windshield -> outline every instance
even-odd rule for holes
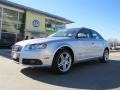
[[[60,30],[53,34],[48,37],[72,37],[76,31],[77,30],[71,29],[62,29],[64,30]]]

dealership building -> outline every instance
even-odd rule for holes
[[[25,6],[18,4],[5,0],[0,0],[0,40],[1,38],[1,33],[14,33],[20,40],[25,39],[26,36],[30,38],[44,37],[50,33],[54,32],[60,29],[64,29],[66,27],[66,23],[67,24],[73,23],[73,21],[71,21],[62,17],[58,16],[42,11],[38,10]]]

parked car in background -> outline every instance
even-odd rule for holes
[[[51,66],[52,70],[55,72],[59,73],[63,73],[68,72],[71,68],[71,66],[75,63],[88,60],[93,60],[97,59],[101,61],[99,62],[105,63],[108,61],[109,57],[109,46],[107,41],[103,39],[101,35],[95,31],[87,28],[71,28],[73,29],[68,29],[60,30],[55,33],[51,35],[46,38],[33,39],[29,40],[25,40],[17,43],[13,46],[12,51],[12,56],[13,60],[20,64],[30,67],[36,67]]]
[[[16,41],[16,34],[6,32],[2,32],[1,35],[0,43],[0,47],[11,47]]]

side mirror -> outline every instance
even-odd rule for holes
[[[78,33],[77,36],[77,38],[86,38],[88,36],[86,34],[82,33]]]

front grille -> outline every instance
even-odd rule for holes
[[[18,51],[19,53],[22,49],[22,46],[18,45],[14,45],[12,48],[13,51]]]
[[[22,62],[23,64],[28,65],[41,65],[42,63],[42,61],[38,59],[23,59]]]

